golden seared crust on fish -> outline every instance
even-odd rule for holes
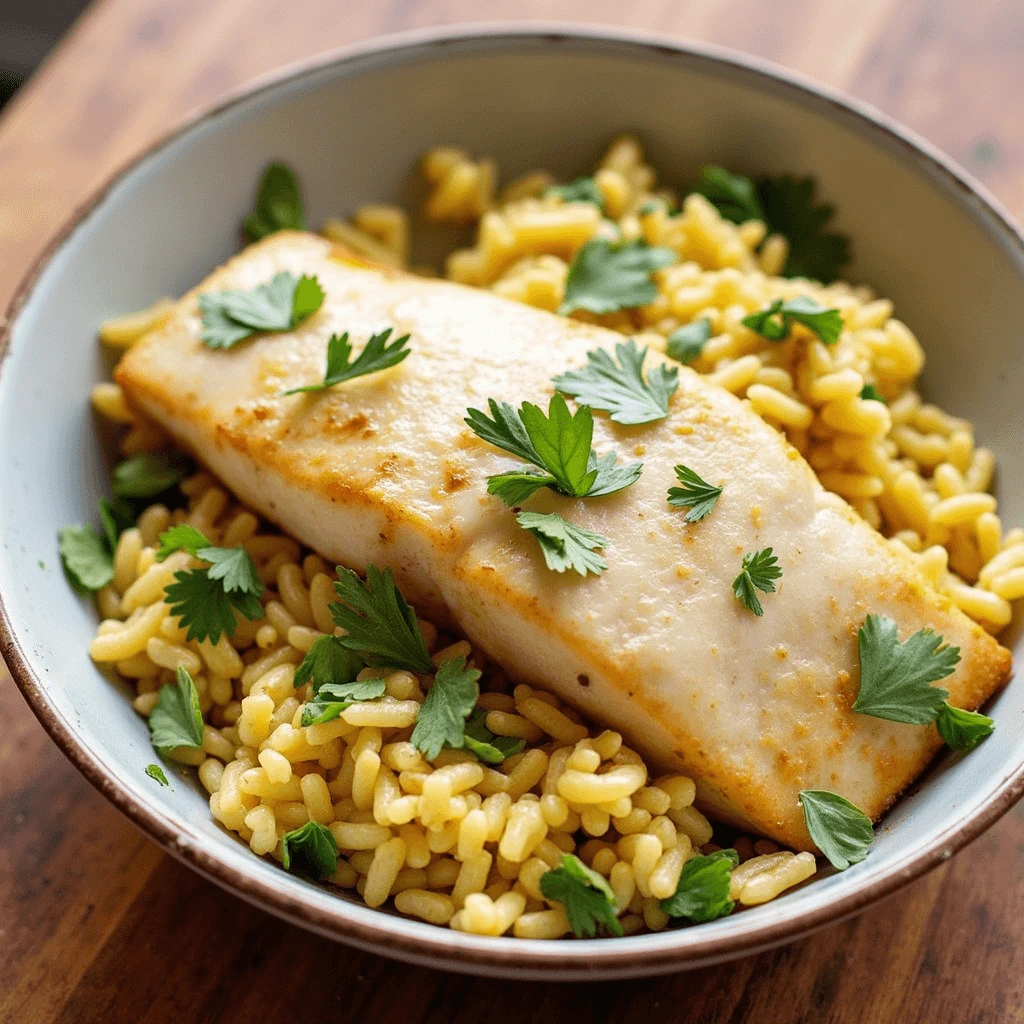
[[[362,570],[370,563],[389,566],[419,613],[451,620],[516,678],[547,686],[594,718],[612,725],[656,763],[694,776],[702,807],[718,817],[800,848],[811,848],[797,797],[802,789],[832,789],[877,818],[921,771],[941,745],[934,728],[895,724],[851,712],[858,685],[857,630],[869,612],[895,619],[902,638],[927,625],[961,649],[962,661],[946,686],[955,705],[974,709],[1008,678],[1010,653],[929,586],[912,563],[821,484],[797,452],[742,401],[683,367],[668,419],[642,427],[620,427],[596,415],[594,449],[645,462],[640,481],[616,495],[580,501],[541,491],[529,507],[563,515],[609,538],[606,572],[585,578],[547,570],[535,540],[517,526],[513,513],[486,492],[486,477],[519,464],[475,436],[463,422],[467,407],[486,408],[487,399],[546,404],[553,375],[584,363],[586,351],[622,341],[615,332],[551,315],[482,291],[369,266],[312,235],[282,231],[247,249],[182,299],[170,322],[129,350],[115,374],[133,404],[185,445],[249,505],[327,557]],[[327,295],[322,308],[291,333],[258,336],[224,352],[201,344],[198,293],[259,285],[281,270],[317,275]],[[372,333],[388,327],[411,336],[411,355],[399,365],[316,394],[279,397],[284,389],[322,380],[328,336],[347,331],[358,349]],[[772,546],[785,573],[758,619],[730,591],[745,552]],[[711,516],[693,525],[665,499],[681,462],[724,490]]]

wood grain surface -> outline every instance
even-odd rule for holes
[[[721,967],[649,981],[565,986],[482,981],[404,966],[346,949],[287,925],[220,891],[164,855],[89,787],[42,731],[0,666],[0,1020],[7,1022],[202,1022],[363,1020],[369,1022],[602,1021],[643,1019],[644,1024],[855,1022],[1012,1022],[1024,1020],[1024,804],[953,861],[867,913],[787,948]],[[382,32],[470,20],[510,18],[602,22],[662,31],[756,53],[872,102],[922,133],[980,177],[1018,217],[1024,215],[1024,5],[997,0],[685,0],[491,0],[486,4],[458,0],[101,0],[89,11],[0,118],[0,309],[45,239],[110,171],[183,118],[258,75],[297,59]]]

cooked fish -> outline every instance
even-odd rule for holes
[[[962,650],[962,661],[945,685],[956,705],[974,709],[1008,677],[1010,653],[929,586],[910,561],[821,485],[799,454],[741,400],[683,367],[668,419],[643,427],[622,427],[597,414],[594,447],[645,463],[640,481],[618,494],[580,501],[541,491],[530,508],[560,513],[609,539],[606,572],[584,578],[547,569],[535,540],[517,526],[513,513],[486,491],[486,477],[519,464],[473,434],[463,422],[467,407],[486,408],[487,399],[546,403],[553,375],[584,364],[587,351],[622,341],[615,332],[556,316],[477,290],[368,265],[313,235],[282,232],[250,247],[182,299],[169,323],[147,336],[124,357],[115,376],[133,403],[195,454],[248,505],[330,559],[351,567],[389,566],[419,614],[453,622],[515,678],[546,686],[592,717],[619,729],[653,762],[696,778],[701,807],[716,817],[800,848],[812,848],[797,797],[802,789],[835,790],[877,818],[928,763],[941,745],[934,728],[895,724],[851,712],[858,684],[857,630],[868,613],[887,614],[899,624],[901,637],[928,625]],[[327,295],[322,308],[292,332],[257,336],[225,352],[200,343],[199,292],[252,288],[282,270],[317,275]],[[329,334],[346,331],[358,345],[386,326],[411,334],[411,355],[400,365],[315,394],[280,397],[281,391],[322,379]],[[772,546],[785,573],[758,618],[736,600],[730,588],[745,552]],[[680,462],[725,489],[711,516],[693,525],[665,500]]]

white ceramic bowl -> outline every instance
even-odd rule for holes
[[[0,386],[0,647],[28,702],[59,745],[93,783],[158,843],[214,881],[281,916],[363,949],[454,970],[541,978],[628,977],[700,965],[767,948],[852,913],[943,860],[993,822],[1022,793],[1024,687],[1013,685],[993,704],[997,733],[967,759],[947,758],[886,818],[868,860],[755,909],[702,926],[620,939],[550,942],[474,937],[385,914],[298,879],[257,856],[213,824],[203,792],[183,775],[161,790],[142,771],[153,758],[145,724],[119,689],[96,670],[85,653],[97,613],[69,589],[60,569],[55,536],[62,523],[91,521],[108,477],[87,394],[104,372],[95,332],[99,321],[189,288],[238,247],[240,224],[266,161],[281,156],[295,166],[303,183],[312,223],[378,199],[417,205],[414,170],[420,153],[436,143],[453,143],[496,158],[505,177],[542,166],[567,179],[587,171],[614,134],[635,131],[667,184],[686,184],[702,162],[717,162],[742,171],[811,174],[838,211],[838,226],[853,237],[855,258],[846,277],[874,284],[922,339],[929,358],[924,388],[943,407],[970,418],[999,457],[1002,508],[1009,523],[1024,522],[1024,451],[1017,441],[1024,353],[1024,242],[992,198],[933,149],[875,112],[753,60],[716,50],[614,31],[512,27],[409,35],[352,48],[249,90],[160,143],[115,178],[69,223],[28,276],[9,310]],[[426,257],[452,242],[415,224]]]

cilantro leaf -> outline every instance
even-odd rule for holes
[[[705,165],[699,170],[697,183],[693,191],[706,197],[717,209],[724,218],[738,224],[750,220],[765,220],[765,215],[761,207],[753,181],[746,177],[729,172],[726,168],[715,165]]]
[[[872,400],[880,402],[884,404],[888,404],[885,398],[884,398],[873,383],[866,383],[863,387],[860,393],[860,398],[866,400]]]
[[[588,202],[598,207],[603,213],[604,207],[604,199],[600,190],[596,185],[592,177],[581,177],[568,184],[551,186],[545,192],[545,196],[553,196],[559,198],[568,203],[575,202]]]
[[[687,522],[695,523],[709,515],[714,508],[723,490],[721,486],[714,486],[706,482],[693,470],[683,465],[678,465],[673,468],[682,486],[668,488],[668,504],[677,507],[689,507],[690,511],[684,516]]]
[[[660,901],[661,910],[673,918],[685,917],[693,923],[703,923],[728,915],[734,908],[734,901],[729,897],[732,871],[739,865],[739,857],[735,849],[724,849],[705,856],[699,855],[691,857],[684,865],[674,895]]]
[[[159,537],[160,546],[155,556],[157,561],[163,561],[176,551],[185,550],[193,557],[197,557],[200,550],[210,546],[209,540],[196,528],[187,524],[178,524],[163,532]]]
[[[607,563],[596,551],[607,547],[609,542],[605,537],[569,522],[556,513],[521,512],[517,516],[518,524],[537,539],[548,568],[559,573],[572,569],[583,577],[590,573],[598,575],[607,568]]]
[[[581,309],[596,314],[603,314],[650,304],[657,298],[657,288],[651,280],[651,274],[676,262],[677,256],[673,249],[650,246],[641,239],[615,245],[601,238],[584,243],[573,259],[567,276],[564,299],[557,312],[565,315]]]
[[[255,242],[280,229],[305,230],[306,226],[300,190],[294,172],[284,163],[274,162],[267,167],[262,177],[257,194],[254,212],[247,216],[242,224],[244,233],[249,242]]]
[[[932,723],[949,694],[946,690],[929,684],[951,675],[960,659],[959,647],[943,646],[943,638],[928,628],[919,630],[901,644],[898,639],[896,622],[884,615],[868,615],[858,633],[861,674],[859,692],[853,707],[853,711],[892,721],[921,725]]]
[[[744,555],[740,573],[733,582],[732,587],[734,595],[745,607],[757,616],[763,616],[763,608],[756,594],[757,590],[767,593],[775,592],[775,581],[783,575],[782,569],[778,566],[777,558],[773,555],[773,549],[769,547]]]
[[[842,266],[850,260],[849,240],[843,235],[827,233],[827,227],[834,214],[834,208],[827,204],[814,204],[815,183],[811,177],[799,178],[786,175],[779,177],[767,177],[759,179],[757,188],[759,201],[770,232],[782,234],[787,238],[789,250],[782,274],[787,277],[804,277],[828,283],[836,279]]]
[[[221,581],[224,590],[228,593],[239,592],[259,598],[264,594],[265,587],[258,575],[253,559],[243,547],[226,548],[210,546],[200,549],[196,554],[201,559],[211,563],[208,573],[211,579]]]
[[[826,309],[807,296],[798,296],[788,300],[777,299],[761,310],[743,317],[741,323],[770,341],[781,341],[787,339],[794,321],[811,330],[825,345],[832,345],[838,342],[843,326],[842,318],[838,309]]]
[[[170,784],[164,771],[158,764],[149,764],[144,770],[146,775],[158,782],[161,787],[168,787]]]
[[[617,936],[624,934],[616,913],[614,894],[605,878],[585,865],[578,857],[570,854],[563,854],[561,865],[540,875],[540,888],[546,899],[561,903],[574,934],[580,938],[593,938],[601,927]]]
[[[874,837],[872,822],[859,808],[839,795],[827,791],[805,790],[798,795],[803,808],[806,826],[811,837],[817,847],[836,869],[841,871],[863,860]]]
[[[135,525],[136,518],[130,503],[120,498],[109,499],[101,496],[98,501],[99,516],[107,543],[108,547],[112,554],[116,551],[117,544],[120,534]]]
[[[148,452],[132,456],[115,467],[112,474],[112,490],[115,497],[130,498],[151,498],[178,484],[188,474],[190,463],[186,457],[176,452]]]
[[[944,742],[954,750],[961,751],[971,751],[994,731],[994,720],[977,712],[968,711],[954,707],[947,702],[939,706],[936,722],[939,733]]]
[[[227,349],[258,332],[278,332],[292,330],[319,308],[325,296],[316,277],[303,276],[297,279],[289,270],[277,273],[271,280],[248,291],[230,290],[200,294],[198,301],[202,316],[200,339],[210,348]]]
[[[399,338],[388,347],[386,343],[392,332],[392,328],[388,328],[382,332],[371,337],[362,351],[354,361],[350,361],[352,349],[347,332],[340,336],[332,334],[328,342],[325,378],[322,382],[298,387],[282,392],[282,396],[326,390],[340,383],[394,366],[401,362],[410,354],[410,350],[404,347],[410,336],[406,334]]]
[[[326,682],[317,687],[314,698],[303,706],[301,724],[305,726],[324,723],[336,719],[343,711],[354,703],[359,703],[378,699],[384,695],[386,688],[385,679],[371,679],[359,681],[354,679],[346,682]]]
[[[626,425],[646,424],[667,417],[669,400],[678,388],[678,370],[659,363],[644,379],[643,368],[647,348],[639,349],[632,339],[615,345],[618,365],[607,350],[599,349],[587,352],[587,366],[555,376],[553,383],[559,391],[592,408],[609,412],[611,421]]]
[[[337,870],[338,852],[337,843],[331,830],[326,826],[314,821],[310,821],[299,828],[285,833],[281,839],[282,864],[285,870],[293,871],[293,864],[298,869],[318,880],[328,877]]]
[[[488,493],[498,496],[510,507],[516,507],[522,504],[538,490],[547,487],[557,490],[557,482],[553,476],[532,470],[521,470],[495,475],[488,478],[487,485]]]
[[[354,681],[364,666],[363,660],[341,642],[342,638],[330,635],[326,635],[317,638],[296,669],[294,677],[294,686],[297,688],[311,681],[316,693],[322,685],[329,683],[348,683]]]
[[[666,353],[669,357],[685,364],[689,364],[696,360],[702,353],[711,335],[711,321],[705,316],[692,323],[679,327],[668,338],[666,344]]]
[[[335,589],[341,602],[329,605],[335,623],[346,631],[340,642],[363,657],[369,665],[404,669],[421,674],[433,672],[433,665],[414,613],[395,584],[391,570],[369,565],[364,583],[354,571],[339,567]]]
[[[614,493],[636,482],[640,477],[643,463],[637,462],[628,463],[620,466],[616,465],[616,457],[614,452],[608,452],[601,456],[592,451],[588,460],[588,469],[597,474],[585,497],[596,497]]]
[[[200,640],[209,639],[211,643],[217,643],[222,633],[232,636],[236,628],[236,612],[251,620],[262,617],[263,609],[257,596],[253,593],[240,590],[227,592],[221,579],[212,578],[207,568],[198,568],[175,573],[175,582],[165,587],[165,599],[169,605],[171,614],[179,618],[181,627],[187,627],[187,640]]]
[[[519,414],[542,465],[555,479],[558,489],[567,495],[582,496],[588,493],[596,478],[596,472],[588,468],[593,430],[593,415],[586,406],[578,408],[575,414],[570,413],[564,397],[557,393],[551,398],[547,417],[538,406],[524,401]]]
[[[525,740],[521,738],[498,736],[488,729],[485,722],[487,712],[482,708],[476,706],[464,726],[464,746],[484,763],[491,765],[501,764],[508,758],[522,751],[525,746]]]
[[[467,416],[464,421],[483,440],[542,469],[544,466],[531,441],[520,415],[511,404],[488,399],[488,403],[492,418],[488,418],[486,414],[474,408],[467,409]]]
[[[198,691],[189,673],[180,665],[176,672],[176,683],[162,686],[159,691],[157,702],[148,719],[148,723],[153,747],[159,751],[171,750],[181,747],[196,749],[202,748],[204,729]]]
[[[112,581],[114,572],[113,556],[104,538],[91,525],[62,527],[58,532],[60,558],[69,581],[74,589],[82,593],[99,591]]]
[[[419,711],[410,742],[430,760],[437,757],[443,747],[463,748],[465,721],[473,710],[479,695],[478,680],[481,674],[479,670],[466,668],[466,659],[459,657],[445,662],[437,671],[433,685]]]

